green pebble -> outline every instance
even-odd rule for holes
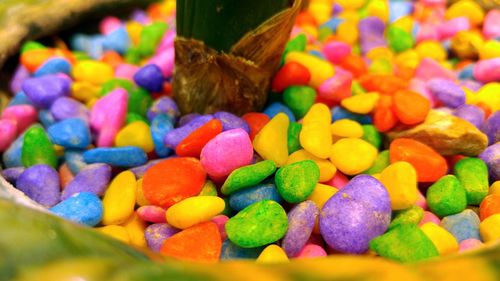
[[[306,86],[293,86],[286,88],[283,94],[283,98],[284,102],[291,110],[294,114],[297,119],[302,118],[309,110],[314,103],[316,96],[316,92],[313,88]]]
[[[56,169],[57,167],[57,157],[53,145],[45,131],[41,126],[36,125],[29,128],[26,132],[24,137],[22,150],[21,155],[22,162],[25,167],[30,167],[37,164],[45,164],[51,166]]]
[[[288,142],[287,140],[288,148],[288,153],[291,154],[301,148],[300,141],[300,133],[302,128],[302,124],[295,122],[291,122],[289,123],[288,132]]]
[[[389,150],[384,150],[379,153],[376,158],[373,164],[369,169],[364,172],[362,173],[371,175],[381,173],[390,163],[390,157]]]
[[[467,199],[466,192],[459,180],[453,175],[447,175],[442,177],[432,185],[431,185],[427,191],[426,197],[427,203],[431,211],[439,217],[443,217],[456,214],[462,212],[467,206]]]
[[[415,42],[411,34],[400,28],[394,27],[390,27],[387,32],[387,38],[389,47],[393,50],[398,53],[405,51],[412,48],[415,43]]]
[[[356,81],[352,81],[351,89],[352,95],[356,95],[366,93],[366,90],[362,87],[360,83]]]
[[[364,131],[362,139],[368,142],[378,149],[379,149],[382,143],[382,139],[381,135],[374,125],[362,125],[363,133]]]
[[[146,114],[149,108],[153,102],[153,99],[149,93],[144,89],[140,88],[136,88],[130,92],[129,93],[128,112],[131,113],[136,113],[142,116],[146,116]]]
[[[275,183],[278,191],[284,200],[290,203],[298,203],[304,201],[313,191],[319,180],[320,172],[319,168],[315,162],[311,160],[305,160],[283,166],[277,172],[275,176]]]
[[[132,113],[127,113],[126,118],[126,124],[129,124],[137,121],[141,121],[147,123],[149,126],[149,120],[148,120],[144,117],[136,113]]]
[[[225,226],[226,232],[229,240],[240,247],[247,248],[251,248],[263,246],[275,242],[283,237],[286,233],[288,229],[288,220],[286,212],[281,205],[271,200],[264,200],[250,205],[228,220]]]
[[[260,183],[275,172],[276,168],[274,161],[270,160],[265,160],[255,164],[241,167],[232,171],[226,180],[221,188],[221,192],[226,195],[230,194],[241,189],[251,187],[255,185]]]
[[[136,65],[140,63],[141,57],[139,51],[137,47],[130,47],[127,51],[125,55],[125,62],[129,63],[130,64],[136,64]]]
[[[73,54],[74,57],[77,61],[90,60],[92,59],[87,53],[78,51],[74,51]]]
[[[454,173],[464,188],[466,192],[467,198],[467,203],[470,205],[479,205],[482,201],[488,194],[489,190],[488,179],[488,170],[486,165],[481,159],[472,157],[463,159],[457,162],[454,168]]]
[[[307,42],[307,37],[305,34],[301,33],[292,39],[287,42],[289,43],[286,44],[284,52],[282,57],[281,64],[285,63],[284,62],[284,59],[289,52],[295,51],[302,52],[305,50]]]
[[[35,50],[43,49],[47,49],[47,47],[40,43],[36,41],[26,41],[21,48],[21,54],[22,54],[28,51]]]
[[[413,205],[412,207],[402,210],[395,211],[392,216],[393,218],[389,226],[389,229],[391,229],[398,226],[402,224],[419,224],[422,219],[424,215],[424,210],[420,207],[416,205]]]
[[[200,191],[199,196],[216,196],[218,195],[216,186],[215,185],[212,181],[208,180],[207,180],[202,188],[201,193]]]
[[[398,226],[393,228],[383,235],[377,237],[370,241],[370,249],[374,251],[379,255],[383,257],[401,262],[413,262],[439,256],[439,254],[436,248],[432,242],[416,224],[401,224]]]
[[[129,93],[134,90],[135,86],[134,85],[131,81],[124,79],[112,79],[102,84],[101,89],[99,94],[101,97],[107,94],[116,88],[120,87],[124,89]]]
[[[138,49],[138,53],[143,57],[148,57],[154,54],[155,51],[158,44],[161,40],[165,32],[168,28],[167,24],[163,22],[155,22],[151,24],[146,26],[145,26],[141,32],[139,42],[137,47]]]

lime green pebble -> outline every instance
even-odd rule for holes
[[[288,229],[288,219],[285,211],[281,205],[271,200],[264,200],[250,205],[228,220],[225,226],[226,232],[229,240],[240,247],[247,248],[251,248],[263,246],[275,242],[283,237],[286,233]]]
[[[296,151],[300,149],[301,149],[300,140],[300,134],[302,127],[303,126],[299,123],[295,122],[290,122],[288,129],[288,150],[289,154],[291,154]]]
[[[151,24],[146,26],[145,26],[141,32],[140,39],[138,46],[137,46],[139,54],[143,57],[148,57],[154,54],[155,51],[158,44],[162,38],[165,32],[168,28],[167,24],[163,22],[155,22]]]
[[[221,192],[226,195],[230,194],[241,189],[251,187],[258,184],[271,175],[275,172],[276,168],[274,161],[270,160],[265,160],[255,164],[241,167],[231,172],[221,188]]]
[[[87,60],[91,59],[91,58],[87,53],[78,51],[74,51],[72,54],[76,61],[80,61]]]
[[[353,81],[351,87],[352,96],[353,95],[357,95],[361,94],[366,93],[366,90],[362,87],[360,83],[356,81]]]
[[[120,87],[124,89],[129,93],[135,88],[134,84],[130,81],[125,79],[111,79],[103,84],[100,91],[99,96],[103,96],[109,93],[116,88]]]
[[[284,103],[289,107],[294,114],[297,119],[302,118],[309,110],[314,103],[316,96],[316,92],[313,88],[306,86],[291,86],[286,89],[283,94]]]
[[[127,51],[125,55],[125,62],[129,63],[130,64],[139,64],[141,59],[141,57],[139,51],[137,47],[130,47]]]
[[[47,49],[47,47],[40,43],[36,41],[28,41],[24,43],[21,49],[21,54],[22,54],[28,51],[35,50],[43,49]]]
[[[281,64],[285,63],[284,62],[284,59],[289,52],[293,52],[295,51],[302,52],[305,50],[307,42],[307,37],[305,34],[301,33],[292,39],[287,42],[289,43],[286,44],[284,52],[282,56]]]
[[[362,125],[363,133],[362,139],[368,142],[378,149],[379,149],[382,143],[382,139],[381,135],[374,125]]]
[[[415,43],[413,38],[411,34],[400,28],[396,27],[390,27],[387,32],[387,38],[389,47],[393,50],[398,53],[405,51],[412,48]]]
[[[129,93],[128,112],[131,113],[136,113],[143,116],[146,116],[147,111],[151,105],[153,101],[153,100],[150,94],[144,89],[140,88],[136,88],[130,92]]]
[[[275,176],[275,181],[278,191],[284,200],[290,203],[298,203],[304,201],[313,192],[315,187],[319,180],[320,174],[320,170],[317,164],[311,160],[305,160],[297,162],[282,167],[278,170]]]
[[[128,113],[126,116],[126,124],[129,124],[137,121],[141,121],[147,123],[145,124],[149,124],[149,121],[144,117],[136,113],[135,113],[131,112],[133,113]]]
[[[468,205],[478,205],[483,201],[484,197],[488,195],[489,188],[488,177],[488,170],[486,165],[481,159],[477,158],[466,158],[457,162],[454,168],[454,173],[464,188],[466,192]]]
[[[459,180],[453,175],[446,175],[441,178],[432,185],[427,191],[426,197],[428,206],[433,213],[440,217],[444,217],[462,212],[467,206],[467,201],[466,192]]]
[[[390,164],[390,157],[389,150],[384,150],[379,153],[376,158],[373,164],[369,169],[362,173],[372,175],[380,173]]]
[[[24,137],[22,150],[21,155],[22,162],[25,167],[30,167],[37,164],[45,164],[57,169],[57,156],[53,146],[48,136],[45,131],[41,126],[36,125],[29,128],[26,132]]]
[[[400,210],[393,212],[392,216],[393,218],[390,225],[389,224],[389,229],[391,229],[402,224],[419,224],[422,219],[424,215],[424,210],[420,207],[416,205],[413,205],[412,207],[402,210]]]
[[[197,195],[200,196],[216,196],[218,195],[216,186],[212,181],[208,180],[207,180],[203,186],[201,192]]]

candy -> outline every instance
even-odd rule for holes
[[[459,242],[464,240],[473,238],[476,239],[480,239],[479,228],[480,220],[477,214],[471,210],[467,209],[460,213],[442,218],[441,226],[451,233],[457,240]]]
[[[262,246],[276,241],[280,239],[285,235],[288,228],[288,220],[284,209],[276,202],[269,200],[263,200],[247,207],[228,220],[226,224],[226,232],[230,241],[241,247],[250,248]]]
[[[208,143],[219,134],[223,131],[223,126],[221,122],[217,119],[213,119],[202,126],[198,128],[194,131],[177,145],[176,150],[176,155],[184,157],[200,157],[202,150],[205,146]]]
[[[332,145],[331,133],[328,130],[331,118],[330,112],[327,106],[323,104],[314,104],[304,118],[302,124],[302,129],[300,135],[300,144],[305,150],[317,157],[324,159],[329,157],[330,152],[328,148]]]
[[[169,207],[166,213],[166,218],[168,223],[173,226],[180,229],[186,229],[196,224],[204,222],[209,220],[223,211],[225,206],[224,200],[215,196],[198,196],[187,198]]]
[[[102,204],[100,200],[95,194],[87,192],[81,192],[76,194],[75,194],[51,208],[50,207],[50,211],[59,216],[68,220],[78,223],[90,226],[95,226],[100,222],[103,215],[103,209]]]
[[[293,208],[288,214],[289,228],[282,242],[282,247],[288,257],[293,257],[297,256],[302,248],[304,247],[310,236],[316,219],[319,213],[318,209],[314,202],[310,201],[304,201]]]
[[[150,131],[150,127],[144,122],[140,121],[136,121],[129,124],[121,129],[117,134],[115,140],[115,146],[120,147],[134,146],[140,148],[145,152],[148,153],[154,150],[154,145],[152,136]]]
[[[97,148],[88,150],[83,153],[83,159],[86,163],[90,164],[95,163],[104,163],[108,164],[112,166],[123,167],[133,167],[145,164],[147,161],[147,157],[144,151],[138,147],[132,146],[123,146],[125,147],[107,148]]]
[[[480,225],[480,230],[481,236],[485,242],[495,241],[499,239],[500,237],[500,214],[495,214],[485,219]]]
[[[278,168],[286,163],[288,156],[288,146],[287,142],[289,119],[284,113],[279,113],[268,122],[255,137],[253,141],[253,148],[263,159],[275,161],[274,162]]]
[[[417,188],[417,176],[416,171],[410,163],[402,161],[398,161],[391,164],[382,171],[380,176],[380,180],[387,190],[391,200],[392,210],[400,210],[408,208],[415,204],[417,200],[418,189]]]
[[[332,196],[324,205],[320,213],[319,225],[321,233],[327,244],[334,249],[346,253],[361,254],[368,250],[370,240],[384,233],[387,229],[390,223],[391,211],[389,195],[382,184],[373,177],[366,175],[360,175],[352,179],[347,185]]]
[[[48,108],[59,98],[64,96],[68,96],[70,92],[70,88],[71,84],[69,79],[63,78],[58,76],[50,75],[37,78],[29,78],[24,81],[22,85],[23,90],[36,107],[44,108]]]
[[[377,155],[377,150],[369,143],[361,139],[353,138],[344,138],[333,144],[330,155],[330,158],[334,165],[343,173],[349,175],[354,175],[358,174],[372,166],[373,163]]]
[[[268,245],[262,252],[258,257],[256,261],[257,263],[270,264],[281,263],[288,262],[289,260],[286,254],[282,248],[276,245]]]
[[[162,207],[167,208],[184,199],[190,197],[197,195],[201,190],[205,182],[206,174],[198,159],[192,158],[186,158],[181,157],[177,158],[171,158],[157,163],[148,169],[144,175],[143,182],[143,191],[146,199],[153,204]]]
[[[284,200],[290,203],[298,203],[304,201],[312,192],[320,177],[320,171],[318,166],[313,160],[305,160],[283,166],[276,172],[275,181],[277,189]]]
[[[164,78],[161,69],[156,65],[152,64],[148,64],[137,71],[134,76],[134,80],[137,85],[151,92],[159,92],[162,90]]]
[[[265,160],[255,164],[241,167],[236,169],[231,172],[221,188],[221,192],[224,194],[230,194],[241,189],[250,187],[258,184],[268,177],[273,174],[276,169],[276,166],[273,161],[269,160]]]
[[[283,94],[283,98],[284,102],[292,111],[297,119],[302,118],[309,110],[314,103],[316,96],[316,92],[313,88],[306,86],[292,86],[285,89]]]
[[[91,144],[91,138],[90,131],[87,125],[83,120],[79,119],[66,119],[62,121],[57,123],[56,123],[48,128],[47,132],[51,140],[55,144],[60,145],[66,148],[85,148]]]
[[[311,79],[311,75],[308,69],[299,63],[295,62],[291,62],[284,65],[275,75],[272,82],[272,90],[276,92],[281,92],[290,86],[307,85]]]
[[[500,194],[490,194],[483,199],[480,205],[480,207],[479,211],[481,221],[483,221],[487,218],[493,215],[498,214],[500,213]]]
[[[446,175],[434,183],[427,191],[426,197],[428,206],[433,213],[441,217],[457,214],[463,211],[467,206],[467,202],[466,191],[458,179],[452,175]]]
[[[363,94],[345,98],[341,100],[341,105],[348,110],[354,113],[361,114],[367,114],[373,111],[379,99],[379,95],[374,92]]]
[[[59,202],[60,192],[60,186],[59,177],[56,170],[50,166],[43,164],[36,164],[26,169],[16,180],[16,187],[34,201],[46,207],[51,207],[55,205]]]
[[[438,251],[440,255],[444,255],[453,253],[458,251],[459,247],[457,241],[453,235],[443,228],[433,223],[426,223],[420,227],[424,233],[432,242]]]
[[[486,164],[482,160],[478,158],[465,158],[456,163],[454,167],[454,174],[456,175],[466,192],[467,198],[467,203],[471,205],[479,205],[484,198],[488,193],[488,173]]]
[[[286,164],[288,165],[294,163],[305,160],[311,160],[315,162],[318,167],[320,172],[319,181],[324,182],[330,180],[335,174],[337,170],[335,166],[334,166],[332,162],[326,159],[321,159],[302,149],[295,152],[290,155]]]
[[[103,195],[107,187],[111,177],[111,167],[106,164],[97,163],[85,166],[80,172],[75,175],[75,176],[68,184],[64,189],[61,195],[61,199],[65,200],[77,193],[83,192],[92,193],[99,196]]]
[[[161,247],[164,241],[180,231],[171,226],[166,223],[155,223],[157,224],[152,224],[148,226],[145,230],[145,237],[148,246],[152,251],[156,252],[160,252]]]
[[[38,126],[32,126],[26,131],[22,145],[22,154],[21,152],[22,164],[26,167],[30,167],[37,164],[44,164],[49,165],[55,168],[57,165],[57,160],[55,152],[53,147],[45,131],[42,127]]]

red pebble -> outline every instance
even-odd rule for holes
[[[259,133],[262,128],[270,121],[270,119],[266,114],[262,113],[255,112],[251,112],[243,115],[242,118],[245,122],[246,121],[250,128],[250,137],[252,141],[258,132]]]
[[[381,132],[386,132],[393,128],[398,122],[397,118],[392,109],[393,101],[391,96],[384,95],[380,95],[378,103],[374,113],[373,119],[373,123],[377,130]]]
[[[144,221],[154,223],[166,223],[166,210],[163,208],[157,206],[151,205],[147,205],[149,206],[143,206],[137,209],[136,212],[139,218]]]
[[[480,213],[480,220],[482,221],[491,216],[496,214],[500,214],[500,194],[490,194],[484,198],[480,205],[479,211]]]
[[[213,119],[205,124],[194,131],[178,144],[176,148],[176,153],[178,156],[189,157],[195,157],[199,158],[203,148],[209,141],[222,132],[223,127],[221,122],[217,119]]]
[[[276,74],[272,82],[272,90],[276,92],[281,92],[287,88],[291,86],[300,85],[307,85],[311,78],[310,72],[306,67],[299,63],[295,62],[289,62],[282,67]]]

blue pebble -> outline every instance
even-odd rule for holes
[[[470,64],[459,71],[458,75],[458,79],[463,80],[465,80],[470,79],[470,80],[474,79],[473,75],[473,71],[474,67],[475,64]]]
[[[156,115],[166,113],[172,120],[174,124],[180,115],[180,113],[177,106],[175,102],[172,98],[163,96],[165,97],[160,98],[153,102],[152,106],[149,109],[147,113],[147,117],[150,122],[153,120]]]
[[[172,149],[175,149],[179,143],[195,130],[215,118],[211,115],[203,115],[196,118],[187,124],[181,127],[176,128],[170,131],[165,135],[164,142],[166,146]]]
[[[74,175],[78,174],[87,164],[84,160],[83,157],[83,150],[73,150],[67,149],[69,150],[65,150],[64,157],[65,162],[72,173]]]
[[[464,240],[473,238],[476,239],[481,240],[479,229],[480,220],[477,214],[473,210],[467,209],[460,213],[442,218],[441,226],[451,233],[457,240],[459,242]]]
[[[372,124],[372,119],[370,116],[366,115],[356,114],[349,111],[339,106],[338,106],[331,108],[332,118],[332,122],[343,119],[350,119],[356,121],[361,124],[364,125],[368,124]]]
[[[126,53],[130,45],[130,40],[129,35],[125,27],[120,27],[118,28],[112,32],[106,35],[104,39],[103,46],[105,50],[112,50],[122,54]]]
[[[8,106],[19,105],[33,105],[33,104],[29,98],[23,91],[18,91],[12,98],[9,103]]]
[[[240,211],[252,204],[264,200],[272,200],[277,202],[281,204],[283,201],[274,184],[260,184],[253,187],[243,189],[232,194],[229,199],[229,204],[232,209],[236,211]]]
[[[93,35],[95,36],[91,36],[89,41],[87,47],[86,51],[89,56],[96,60],[102,57],[104,53],[104,44],[106,40],[104,36],[102,35]]]
[[[26,94],[34,105],[37,107],[46,109],[50,107],[55,100],[63,96],[68,96],[70,92],[71,84],[69,79],[53,75],[45,75],[45,76],[26,79],[22,85],[22,89]]]
[[[283,104],[278,102],[275,102],[271,104],[262,112],[267,115],[268,115],[268,117],[272,119],[274,116],[281,112],[281,113],[285,113],[289,118],[290,122],[292,122],[296,121],[295,117],[293,113],[288,107]]]
[[[58,145],[62,146],[66,148],[79,148],[83,149],[91,144],[91,137],[90,130],[86,123],[82,120],[77,118],[73,118],[71,119],[66,119],[62,121],[58,122],[51,126],[47,130],[48,134],[52,142]]]
[[[1,175],[10,183],[14,185],[20,175],[24,172],[25,168],[23,167],[15,167],[11,168],[8,168],[1,171]]]
[[[263,251],[264,247],[250,248],[243,248],[238,246],[233,243],[228,239],[226,239],[223,243],[222,245],[220,257],[221,260],[247,259],[256,259],[260,254]]]
[[[82,52],[86,52],[86,51],[88,47],[87,47],[90,43],[90,36],[82,34],[76,34],[70,39],[70,43],[71,49]]]
[[[151,127],[150,128],[152,136],[156,154],[160,157],[165,157],[170,154],[172,150],[165,145],[164,141],[165,135],[169,132],[174,129],[171,119],[168,115],[164,114],[160,114],[155,117],[151,123]]]
[[[56,122],[53,115],[52,114],[49,110],[40,110],[38,113],[38,118],[42,125],[47,128],[56,123]]]
[[[327,60],[326,59],[324,55],[321,51],[317,50],[311,50],[310,49],[309,54],[319,58],[323,60]]]
[[[337,17],[333,17],[326,22],[321,25],[321,27],[328,27],[334,33],[336,33],[338,26],[345,20]]]
[[[136,84],[150,92],[160,92],[162,89],[164,80],[163,74],[161,70],[157,65],[153,64],[148,64],[137,71],[137,72],[134,76],[134,80]]]
[[[123,167],[134,167],[142,165],[146,163],[148,159],[146,154],[143,150],[138,147],[132,146],[124,146],[126,147],[98,148],[92,149],[84,152],[83,157],[84,161],[89,164],[96,163],[104,163],[108,164],[112,166]]]
[[[89,226],[94,226],[98,224],[101,220],[103,215],[103,208],[101,200],[94,194],[89,192],[82,192],[74,195],[56,205],[49,210],[56,215],[71,221]]]
[[[221,122],[223,127],[223,131],[225,131],[240,128],[244,130],[248,133],[250,133],[250,129],[246,121],[239,117],[233,114],[228,112],[221,111],[219,112],[215,112],[213,116]]]
[[[389,1],[389,18],[391,23],[395,21],[400,18],[410,14],[413,10],[413,5],[411,2],[401,1]]]
[[[34,77],[40,77],[46,75],[61,73],[68,74],[68,76],[71,72],[71,65],[66,59],[57,57],[48,60],[37,69],[34,74]]]
[[[21,155],[24,138],[24,133],[23,133],[15,140],[3,154],[2,158],[4,166],[7,168],[18,167],[23,166],[21,158]]]

